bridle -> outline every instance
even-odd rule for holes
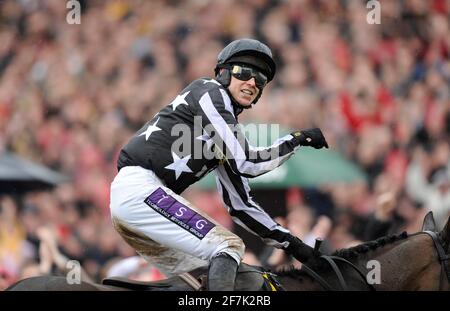
[[[438,254],[438,259],[441,266],[439,289],[440,290],[442,290],[444,283],[444,276],[445,274],[447,278],[447,282],[450,283],[450,264],[449,266],[450,256],[449,250],[448,248],[446,253],[444,246],[444,242],[443,242],[441,237],[435,232],[426,230],[419,233],[424,233],[429,235],[432,239],[434,243],[435,248]]]
[[[442,290],[444,285],[444,278],[446,274],[448,284],[450,284],[450,245],[445,252],[444,246],[444,242],[437,232],[425,230],[412,235],[411,236],[419,234],[426,234],[430,236],[434,242],[434,246],[437,252],[439,263],[441,267],[439,286],[439,290]],[[320,258],[329,264],[336,275],[342,290],[347,291],[348,287],[343,275],[336,263],[336,261],[340,261],[355,270],[371,291],[375,291],[375,289],[372,285],[368,283],[366,278],[359,268],[344,258],[333,256],[322,255]],[[326,290],[333,290],[332,286],[318,274],[306,265],[302,265],[302,269],[314,279]],[[317,250],[320,246],[321,241],[316,241],[315,249]]]

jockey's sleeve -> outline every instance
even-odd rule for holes
[[[215,170],[216,180],[218,189],[227,208],[234,221],[250,232],[261,237],[267,244],[280,248],[286,247],[286,236],[291,234],[288,230],[274,221],[257,203],[253,201],[250,195],[250,189],[247,178],[234,174],[229,165],[219,165]]]
[[[280,138],[269,147],[254,147],[250,146],[235,116],[231,101],[228,95],[224,89],[217,87],[206,92],[200,97],[199,102],[198,114],[202,119],[202,125],[204,132],[215,143],[216,153],[221,155],[223,160],[227,161],[230,167],[235,174],[249,178],[255,177],[273,170],[287,160],[296,150],[299,146],[297,140],[290,134]]]

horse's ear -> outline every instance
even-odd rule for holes
[[[436,226],[433,215],[432,211],[431,211],[426,214],[426,215],[423,222],[422,231],[431,231],[435,232],[436,230]]]
[[[446,245],[450,244],[450,215],[449,217],[446,224],[440,233],[441,238],[448,244]]]

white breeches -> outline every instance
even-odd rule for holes
[[[225,252],[240,264],[244,251],[244,245],[241,239],[193,206],[189,202],[166,187],[152,171],[136,166],[122,168],[111,184],[111,201],[110,205],[113,224],[116,229],[127,242],[141,255],[168,277],[189,271],[202,266],[208,265],[209,260],[218,253]]]

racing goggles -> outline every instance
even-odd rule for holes
[[[242,81],[247,81],[253,78],[255,79],[255,83],[257,88],[262,89],[266,86],[268,79],[266,75],[255,69],[241,65],[232,65],[231,72],[232,76]]]

